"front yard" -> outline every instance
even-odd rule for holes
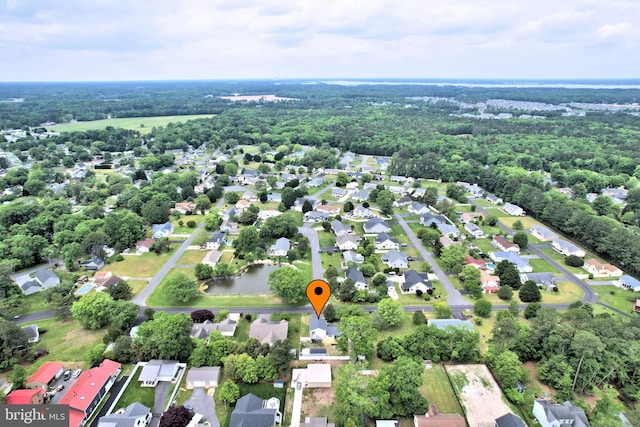
[[[107,265],[103,269],[103,271],[110,271],[115,275],[122,277],[122,276],[142,278],[149,278],[155,276],[160,269],[169,259],[180,245],[173,243],[169,252],[158,254],[151,252],[138,255],[132,255],[124,256],[124,261],[117,261]]]
[[[637,298],[640,298],[640,294],[637,294],[630,290],[625,289],[612,285],[597,285],[591,287],[597,294],[599,301],[609,306],[619,310],[625,313],[634,314],[633,309]]]

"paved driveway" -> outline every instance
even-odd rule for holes
[[[219,422],[216,413],[213,398],[209,396],[204,388],[199,387],[194,389],[191,398],[184,403],[184,405],[190,405],[196,413],[202,414],[204,419],[210,423],[212,427],[219,427]]]

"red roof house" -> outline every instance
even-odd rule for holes
[[[482,270],[486,269],[486,265],[485,261],[481,260],[477,260],[472,257],[471,255],[467,255],[465,259],[465,265],[471,265],[477,268]]]
[[[40,388],[34,388],[36,389],[19,390],[15,390],[10,393],[6,396],[6,404],[18,404],[22,405],[27,404],[44,404],[44,389]]]
[[[29,377],[27,379],[25,384],[27,388],[47,388],[48,384],[55,378],[60,376],[64,371],[64,367],[62,363],[56,362],[46,362],[33,374]]]
[[[102,398],[110,389],[121,370],[121,364],[107,359],[103,361],[99,367],[93,368],[83,372],[58,403],[69,405],[70,409],[70,427],[78,427],[84,419],[89,417]]]

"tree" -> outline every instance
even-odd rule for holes
[[[105,291],[115,300],[126,300],[130,299],[133,295],[131,286],[125,281],[121,279],[115,284],[110,287]]]
[[[240,393],[239,386],[232,381],[233,380],[228,379],[223,383],[220,386],[218,390],[218,398],[222,400],[225,404],[225,408],[228,403],[235,403],[238,398],[240,397]]]
[[[204,195],[200,195],[195,199],[196,209],[200,211],[200,213],[204,215],[207,209],[208,210],[212,205],[212,204],[208,196]]]
[[[343,207],[343,211],[346,213],[350,212],[354,210],[354,206],[352,202],[350,201],[348,201],[344,203]]]
[[[190,317],[185,314],[170,314],[160,311],[155,313],[153,320],[144,322],[139,326],[137,334],[132,343],[132,353],[135,357],[134,360],[148,360],[153,359],[176,360],[186,362],[189,358],[193,349],[193,343],[190,336],[193,323]]]
[[[285,214],[267,219],[260,229],[260,238],[264,239],[269,238],[277,239],[282,237],[291,238],[295,236],[298,232],[295,218],[290,212]]]
[[[141,210],[141,214],[142,216],[148,224],[161,224],[167,222],[169,217],[169,207],[158,205],[154,200],[150,200],[142,205]]]
[[[225,201],[227,204],[234,205],[240,200],[240,194],[236,192],[229,192],[225,193]]]
[[[98,329],[109,324],[116,315],[118,307],[114,299],[107,292],[96,292],[84,296],[79,300],[73,303],[71,310],[73,318],[79,321],[85,328],[92,329]]]
[[[584,264],[584,259],[575,255],[569,255],[564,258],[564,263],[569,266],[576,267],[582,267]]]
[[[370,321],[367,317],[358,316],[352,317],[341,318],[340,322],[338,326],[338,331],[342,333],[337,339],[337,348],[344,353],[349,353],[354,360],[359,356],[363,356],[369,359],[373,354],[373,347],[378,335],[376,330],[372,327]]]
[[[107,346],[103,343],[98,343],[90,350],[89,355],[89,360],[92,365],[101,363],[105,358],[104,354]]]
[[[450,271],[456,266],[462,264],[464,260],[467,253],[466,249],[461,245],[452,245],[441,250],[440,258],[444,264],[446,269]]]
[[[75,285],[71,283],[64,283],[64,282],[59,285],[49,288],[42,292],[43,298],[48,303],[50,308],[58,318],[65,319],[71,317],[71,307],[76,298],[74,294],[75,290]]]
[[[327,304],[324,309],[323,312],[323,316],[326,321],[330,323],[335,322],[337,319],[337,314],[335,308],[332,304]]]
[[[186,303],[190,301],[201,293],[197,283],[183,273],[177,273],[164,280],[163,289],[166,295],[175,302],[179,302]]]
[[[186,427],[192,419],[192,415],[188,409],[181,405],[182,406],[169,407],[163,414],[160,420],[159,427]]]
[[[217,212],[211,212],[204,218],[205,224],[205,229],[208,231],[213,231],[218,229],[222,223],[222,219],[218,214]],[[206,243],[206,238],[205,241]]]
[[[487,224],[490,226],[496,226],[496,225],[498,221],[497,217],[493,215],[489,215],[486,219]]]
[[[309,200],[305,200],[302,207],[302,212],[303,214],[309,212],[313,210],[313,207],[310,201]]]
[[[522,363],[518,357],[518,355],[512,351],[506,350],[499,354],[496,358],[493,370],[500,380],[504,389],[511,388],[515,388],[518,381],[524,380],[524,370],[522,367]]]
[[[605,384],[602,389],[600,395],[600,399],[596,401],[595,407],[593,411],[594,416],[591,424],[595,427],[610,426],[617,426],[620,421],[618,415],[622,412],[624,408],[619,399],[619,394],[617,390],[609,384]]]
[[[426,322],[426,317],[422,311],[418,310],[416,311],[415,311],[412,317],[412,321],[414,325],[424,325]]]
[[[513,291],[511,287],[507,286],[500,286],[498,292],[498,297],[501,299],[505,301],[509,301],[512,299],[513,295]]]
[[[519,231],[515,233],[513,237],[513,241],[514,243],[519,245],[521,249],[525,249],[527,247],[528,243],[528,238],[527,234],[521,231]]]
[[[541,300],[541,294],[540,290],[535,282],[531,280],[527,280],[522,286],[519,293],[520,300],[523,302],[537,302]]]
[[[436,314],[436,318],[441,319],[447,319],[451,318],[452,314],[450,307],[447,306],[445,302],[436,302],[433,306],[435,314]]]
[[[517,301],[511,301],[508,309],[509,311],[516,320],[519,316],[520,312],[520,307]]]
[[[29,344],[27,335],[21,328],[12,322],[7,321],[0,319],[0,340],[0,369],[5,369],[16,363],[17,361],[14,357],[14,350],[18,348],[28,348]]]
[[[191,311],[190,316],[194,323],[203,323],[206,321],[213,321],[214,319],[214,313],[207,309],[198,309],[198,310]]]
[[[390,298],[386,298],[378,303],[378,307],[377,312],[381,317],[386,324],[391,327],[399,325],[401,323],[404,312],[402,306],[396,301]]]
[[[537,316],[537,315],[541,308],[540,304],[536,302],[533,302],[526,305],[528,306],[525,309],[524,315],[525,319],[530,319]]]
[[[422,363],[405,356],[401,356],[390,365],[383,367],[377,376],[373,377],[369,384],[369,391],[375,404],[371,414],[375,417],[389,418],[404,417],[419,413],[426,413],[428,405],[426,400],[417,389],[423,384],[422,375],[424,368]]]
[[[395,199],[394,195],[388,190],[383,190],[378,193],[376,198],[376,202],[378,205],[383,215],[391,215],[393,208],[393,203]]]
[[[391,361],[396,359],[401,356],[407,354],[403,347],[401,339],[393,336],[390,336],[378,342],[376,349],[377,355],[379,358],[385,361]],[[426,324],[423,321],[422,325]],[[417,311],[416,313],[422,313]]]
[[[233,241],[233,245],[236,250],[241,253],[246,254],[254,251],[258,246],[260,242],[260,239],[257,232],[255,227],[251,226],[241,229],[239,234],[237,238]]]
[[[478,316],[487,318],[490,317],[492,310],[492,305],[488,300],[484,299],[479,299],[474,305],[474,313]]]
[[[613,201],[610,197],[602,195],[598,195],[594,200],[591,205],[598,215],[606,215],[610,209],[613,205]]]
[[[290,369],[290,364],[295,358],[291,351],[293,348],[289,339],[283,340],[277,340],[272,346],[269,353],[271,358],[271,362],[277,371],[281,374],[285,375],[289,373]]]
[[[517,220],[512,224],[512,228],[517,231],[520,231],[524,229],[524,228],[523,224],[521,220]]]
[[[194,272],[196,279],[200,280],[204,280],[212,278],[214,273],[214,269],[211,265],[207,264],[199,263],[195,265],[195,272]]]
[[[24,388],[26,379],[27,379],[26,371],[20,364],[14,365],[10,380],[11,380],[12,384],[12,390],[15,390]]]
[[[284,300],[288,304],[297,304],[303,301],[306,296],[306,287],[301,273],[297,269],[290,267],[285,267],[272,271],[269,275],[269,279],[268,281],[271,291]]]
[[[363,363],[348,363],[340,366],[337,370],[335,384],[335,407],[336,425],[343,426],[352,426],[361,425],[365,415],[370,414],[373,407],[373,402],[368,393],[367,380],[361,373],[367,366]]]
[[[495,272],[499,277],[501,286],[508,286],[516,290],[520,288],[521,284],[520,275],[515,265],[506,260],[502,260],[497,266]]]

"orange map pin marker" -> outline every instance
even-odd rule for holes
[[[309,283],[306,289],[306,294],[309,301],[313,307],[315,311],[318,318],[329,299],[331,295],[331,290],[329,285],[325,280],[316,279]]]

